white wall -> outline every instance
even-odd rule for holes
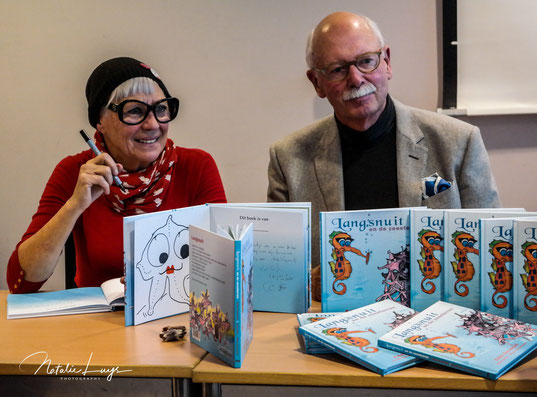
[[[305,75],[304,47],[307,33],[329,12],[343,10],[366,14],[377,21],[392,49],[393,76],[391,94],[406,103],[432,110],[437,108],[438,88],[437,17],[435,0],[199,0],[144,0],[1,0],[0,5],[0,78],[3,95],[0,108],[0,132],[3,144],[0,150],[1,201],[0,216],[4,230],[0,242],[0,288],[5,289],[5,266],[14,247],[29,223],[45,184],[55,164],[63,157],[86,149],[78,133],[80,127],[92,131],[87,120],[84,90],[87,78],[96,65],[113,56],[132,56],[149,64],[159,72],[171,93],[181,99],[180,117],[171,124],[170,135],[177,145],[203,148],[213,155],[221,172],[229,201],[266,201],[268,145],[298,128],[332,112],[327,103],[317,98]],[[518,206],[518,197],[528,197],[537,190],[513,184],[513,199],[503,203],[511,207]],[[512,165],[510,152],[497,158]],[[537,148],[529,146],[524,156],[535,156]],[[61,287],[61,275],[51,288]],[[530,163],[534,176],[537,167]],[[498,174],[504,166],[495,166]],[[510,174],[505,180],[514,181]],[[503,178],[497,175],[500,186]]]

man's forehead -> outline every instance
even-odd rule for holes
[[[351,60],[364,53],[369,52],[377,51],[380,46],[379,39],[370,31],[364,34],[339,35],[337,34],[325,36],[314,45],[313,49],[314,57],[318,63],[325,64],[345,60]]]

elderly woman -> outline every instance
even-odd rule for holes
[[[154,69],[135,59],[123,57],[105,61],[95,69],[89,78],[86,88],[89,122],[95,129],[95,143],[102,153],[96,157],[90,149],[64,159],[56,166],[45,188],[36,215],[9,260],[7,271],[8,286],[12,293],[36,292],[53,273],[67,239],[72,231],[75,243],[77,270],[75,281],[78,286],[97,286],[109,279],[123,275],[123,258],[122,221],[125,216],[214,202],[226,202],[226,197],[217,167],[212,157],[202,150],[178,147],[167,137],[169,124],[178,114],[179,99],[172,97]],[[114,176],[118,176],[122,186],[114,184]]]

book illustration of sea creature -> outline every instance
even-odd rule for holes
[[[537,311],[537,298],[533,297],[537,295],[537,243],[529,241],[522,245],[522,250],[521,252],[525,259],[523,268],[526,273],[520,275],[522,279],[523,285],[527,293],[524,298],[524,305],[527,310],[532,311]]]
[[[442,353],[453,354],[458,357],[463,358],[471,358],[475,356],[475,354],[471,352],[460,352],[460,347],[454,344],[446,343],[438,343],[434,342],[435,340],[450,337],[456,338],[457,337],[448,333],[445,335],[428,338],[424,335],[415,335],[405,339],[404,342],[411,344],[424,346],[424,347],[433,349],[435,351]]]
[[[394,321],[390,323],[385,323],[392,329],[393,329],[397,327],[407,321],[411,318],[418,314],[418,312],[417,311],[406,313],[399,313],[395,311],[393,311],[394,317]]]
[[[459,284],[459,283],[471,281],[475,272],[473,264],[468,258],[468,254],[471,253],[479,255],[479,250],[473,247],[477,241],[471,234],[458,231],[452,234],[452,242],[455,246],[454,258],[458,261],[451,262],[455,275],[457,279],[454,285],[454,290],[457,295],[462,296],[467,296],[469,292],[469,287],[465,284]]]
[[[374,353],[378,351],[378,347],[370,346],[370,342],[367,338],[349,336],[352,334],[359,333],[364,333],[368,332],[375,333],[372,329],[362,330],[353,330],[348,332],[346,328],[336,327],[334,328],[326,329],[322,331],[325,335],[333,336],[339,340],[344,344],[352,346],[357,347],[362,351],[366,353]]]
[[[193,331],[193,337],[200,339],[200,332],[210,338],[221,343],[227,344],[227,338],[233,338],[234,332],[227,315],[227,313],[223,313],[219,305],[213,306],[210,300],[209,290],[205,290],[198,299],[192,291],[190,294],[190,326]]]
[[[506,264],[513,261],[513,248],[511,243],[501,240],[495,240],[489,243],[489,251],[493,257],[493,260],[491,266],[494,271],[488,273],[491,283],[495,291],[491,298],[492,303],[495,307],[504,308],[508,305],[508,298],[504,295],[496,295],[511,291],[513,283],[512,273],[507,268]]]
[[[328,317],[324,317],[320,316],[321,317],[308,317],[307,320],[311,323],[317,322],[323,320],[327,318]]]
[[[537,335],[537,329],[532,328],[532,325],[530,324],[484,312],[474,310],[469,314],[465,315],[457,314],[463,321],[459,327],[468,331],[468,335],[473,334],[497,340],[499,345],[503,345],[510,341],[520,338],[530,339]]]
[[[422,246],[420,253],[423,259],[418,261],[420,269],[423,275],[423,278],[421,284],[421,290],[428,294],[433,294],[436,290],[436,284],[431,280],[438,278],[442,269],[440,262],[434,255],[434,251],[444,251],[441,242],[442,238],[440,234],[432,230],[426,229],[422,229],[418,234],[418,241]]]
[[[175,223],[170,214],[165,224],[154,231],[146,245],[136,266],[141,274],[143,280],[150,282],[147,311],[143,313],[145,317],[153,315],[156,304],[166,296],[166,290],[170,299],[179,303],[188,303],[188,281],[189,277],[188,266],[189,248],[189,242],[188,227]]]
[[[384,289],[383,294],[376,298],[377,303],[379,301],[388,299],[402,304],[406,306],[410,306],[410,300],[409,253],[409,247],[408,245],[404,248],[402,247],[400,252],[394,253],[388,250],[388,256],[386,265],[377,268],[380,270],[387,270],[387,272],[382,273]]]
[[[370,252],[368,252],[364,255],[360,250],[351,246],[353,240],[349,234],[339,231],[334,231],[329,235],[330,240],[329,241],[333,247],[332,254],[332,258],[335,260],[328,263],[335,278],[332,287],[333,292],[339,295],[342,295],[346,293],[347,287],[342,281],[348,279],[352,272],[352,267],[350,261],[345,256],[345,252],[351,252],[364,258],[366,265],[369,263]]]

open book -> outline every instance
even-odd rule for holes
[[[253,303],[254,310],[299,313],[306,312],[310,305],[309,284],[310,260],[310,203],[250,203],[246,204],[210,204],[133,216],[124,218],[124,258],[127,289],[126,294],[125,325],[134,325],[189,311],[189,281],[191,276],[189,232],[190,224],[203,229],[217,231],[219,226],[253,224],[253,263],[254,269],[253,288],[254,292]]]
[[[120,277],[106,281],[99,287],[87,287],[47,292],[41,292],[25,294],[9,294],[7,298],[7,318],[11,319],[61,315],[112,311],[119,306],[124,306],[124,285],[120,281]]]

